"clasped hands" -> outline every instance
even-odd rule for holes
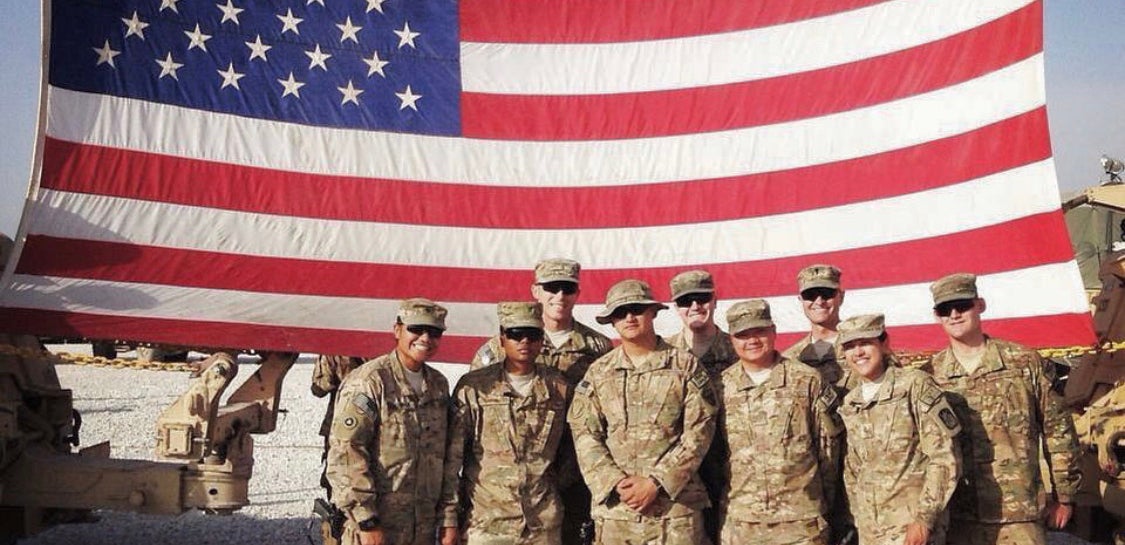
[[[620,480],[615,487],[616,492],[623,503],[636,512],[643,514],[654,504],[660,493],[660,488],[658,484],[653,478],[633,475]]]

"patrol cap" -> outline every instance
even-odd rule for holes
[[[662,309],[668,308],[654,299],[650,286],[641,280],[628,279],[619,282],[610,288],[606,296],[605,309],[595,317],[596,321],[601,324],[610,324],[610,316],[620,307],[628,305],[645,305],[656,306]]]
[[[839,289],[840,285],[841,271],[834,266],[823,264],[815,264],[804,268],[798,273],[797,278],[799,289],[802,292],[808,289],[815,288],[824,288]]]
[[[685,295],[701,293],[706,293],[710,294],[714,293],[714,283],[711,274],[703,270],[691,270],[677,274],[670,282],[670,287],[673,301]]]
[[[767,301],[760,299],[752,299],[736,303],[729,308],[726,314],[729,330],[732,335],[754,328],[771,327],[775,325],[772,319],[770,307]]]
[[[421,325],[434,327],[442,330],[446,329],[445,320],[447,313],[447,309],[431,300],[423,298],[411,298],[402,301],[397,315],[398,321],[407,326]]]
[[[838,336],[836,342],[838,346],[859,339],[870,339],[877,338],[885,333],[885,319],[883,314],[867,314],[851,317],[839,323],[837,329]]]
[[[978,295],[975,275],[967,273],[958,273],[946,276],[934,282],[930,287],[935,307],[941,304],[949,301],[969,299],[976,299]]]
[[[536,284],[543,284],[551,282],[558,282],[563,281],[575,283],[579,283],[580,264],[574,260],[559,258],[551,258],[542,260],[536,264],[535,271]]]
[[[542,319],[542,305],[537,302],[500,302],[497,306],[497,311],[500,327],[504,329],[519,328],[534,328],[542,330],[544,326]]]

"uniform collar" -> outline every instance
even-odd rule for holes
[[[667,367],[666,363],[669,356],[669,351],[675,349],[661,337],[658,336],[655,348],[639,362],[631,361],[625,352],[623,346],[619,347],[621,351],[618,357],[614,363],[614,369],[621,370],[629,370],[639,373],[649,372]]]
[[[936,356],[933,366],[934,372],[947,379],[970,375],[957,359],[950,345]],[[980,364],[973,374],[983,374],[1001,370],[1007,367],[998,345],[989,337],[985,334],[985,347]]]
[[[886,371],[884,372],[883,381],[875,395],[870,402],[863,399],[862,388],[863,380],[859,379],[857,385],[846,395],[845,400],[846,404],[855,408],[865,408],[873,405],[877,403],[887,401],[893,397],[896,379],[899,371],[898,367],[892,362],[888,362]]]
[[[733,365],[738,367],[738,390],[741,391],[757,388],[770,389],[776,389],[785,387],[787,383],[788,365],[785,364],[790,361],[783,357],[775,350],[774,352],[776,361],[769,376],[766,381],[759,385],[755,385],[747,374],[740,361]]]

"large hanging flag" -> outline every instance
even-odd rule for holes
[[[942,344],[926,286],[948,272],[975,272],[988,303],[986,330],[1036,346],[1085,344],[1094,340],[1086,302],[1061,215],[1044,103],[1041,2],[1020,0],[690,0],[54,0],[48,10],[47,72],[37,174],[22,224],[20,260],[4,274],[3,329],[200,345],[372,355],[387,350],[398,299],[426,295],[451,309],[441,358],[463,363],[496,328],[495,301],[529,299],[533,263],[544,257],[571,257],[584,265],[578,318],[590,324],[610,284],[627,277],[646,279],[663,298],[674,273],[699,266],[713,272],[723,303],[758,296],[770,299],[784,342],[808,328],[795,296],[797,270],[811,263],[832,263],[844,270],[845,315],[885,311],[897,348],[927,349]],[[679,327],[674,313],[664,312],[657,326],[666,334]]]

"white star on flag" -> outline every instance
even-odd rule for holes
[[[161,72],[158,79],[162,78],[165,76],[169,76],[178,81],[177,70],[184,65],[181,63],[176,63],[173,59],[170,51],[163,60],[157,58],[155,62],[161,66]]]
[[[108,39],[106,39],[102,48],[98,48],[96,47],[92,48],[98,55],[97,65],[105,64],[109,64],[112,68],[116,68],[114,60],[114,57],[121,54],[120,51],[114,50],[110,47]]]
[[[413,93],[410,85],[407,85],[405,90],[400,93],[394,93],[401,100],[400,111],[408,107],[416,111],[419,111],[415,103],[423,96],[421,95],[417,95]]]
[[[184,34],[188,36],[190,40],[188,47],[189,52],[193,48],[197,47],[206,52],[207,50],[205,42],[211,38],[211,35],[203,34],[198,23],[195,26],[194,31],[190,32],[185,31]]]
[[[276,80],[284,87],[282,97],[290,95],[300,98],[299,89],[306,84],[302,82],[296,81],[292,72],[290,72],[288,79],[280,79]]]
[[[307,0],[306,6],[311,5],[314,3],[317,3],[321,5],[321,6],[325,6],[324,0]]]
[[[260,33],[256,38],[254,42],[244,42],[246,46],[250,48],[251,52],[249,59],[251,61],[256,58],[260,58],[264,61],[268,62],[266,54],[273,46],[267,45],[261,42]]]
[[[408,22],[404,22],[404,29],[392,31],[401,38],[397,47],[401,48],[406,45],[408,45],[412,48],[416,48],[414,42],[414,38],[421,35],[420,33],[411,31]]]
[[[236,89],[240,90],[238,80],[246,76],[244,74],[236,72],[233,68],[233,62],[229,63],[226,71],[220,70],[216,71],[224,78],[220,89],[232,86]]]
[[[123,18],[121,19],[126,26],[125,38],[135,35],[139,37],[143,40],[145,39],[144,33],[144,29],[151,25],[148,23],[142,22],[139,18],[137,11],[133,11],[132,18]]]
[[[281,32],[283,34],[287,31],[291,31],[295,34],[299,35],[299,31],[297,27],[304,20],[293,16],[291,8],[287,8],[287,15],[276,15],[277,18],[282,21],[283,25]]]
[[[383,68],[390,63],[389,61],[385,61],[380,58],[377,51],[373,51],[372,58],[368,59],[364,58],[363,61],[369,66],[368,77],[370,77],[374,74],[378,73],[382,77],[386,78]]]
[[[163,11],[165,9],[170,9],[174,12],[178,13],[177,2],[181,0],[162,0],[160,6],[159,11]]]
[[[333,56],[331,54],[323,53],[318,43],[313,51],[306,51],[305,53],[310,59],[310,63],[309,68],[310,70],[317,66],[321,67],[323,70],[327,71],[327,67],[325,61]]]
[[[366,91],[355,88],[351,80],[349,80],[346,87],[338,87],[338,90],[342,93],[343,97],[341,103],[341,105],[351,102],[358,106],[358,96]]]
[[[223,12],[223,16],[220,25],[228,21],[233,21],[236,25],[240,25],[240,21],[238,19],[238,14],[245,10],[244,9],[235,7],[232,2],[232,0],[227,0],[227,5],[217,4],[217,8]]]
[[[349,15],[343,24],[336,24],[337,28],[341,31],[342,35],[340,39],[341,43],[349,39],[358,44],[359,42],[357,36],[358,31],[364,27],[358,26],[354,26],[351,21]]]
[[[383,13],[382,4],[387,0],[367,0],[367,5],[365,13],[369,13],[373,10],[377,11],[382,14]]]

